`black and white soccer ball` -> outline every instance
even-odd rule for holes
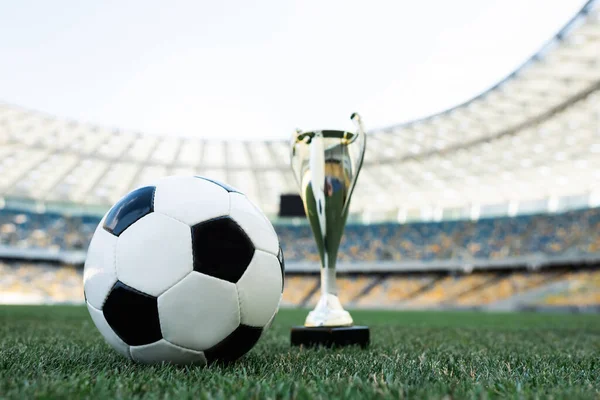
[[[164,362],[179,364],[204,364],[216,361],[233,361],[251,349],[272,321],[279,307],[283,285],[284,263],[277,235],[265,215],[240,192],[226,185],[206,178],[177,176],[164,178],[154,186],[143,187],[133,191],[116,203],[103,218],[95,232],[89,248],[84,270],[84,289],[87,306],[93,321],[108,343],[125,356],[136,361],[149,363]]]

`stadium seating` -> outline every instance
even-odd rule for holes
[[[6,210],[0,210],[0,245],[22,248],[42,248],[58,250],[76,250],[87,249],[94,231],[100,219],[96,217],[70,217],[52,213],[38,213]]]
[[[344,276],[338,277],[337,282],[338,290],[340,301],[344,304],[354,304],[357,299],[369,288],[374,284],[378,282],[378,278],[366,275],[350,276]],[[319,283],[315,278],[315,282],[311,291],[307,295],[305,294],[303,302],[294,304],[295,305],[306,306],[313,307],[317,302],[320,296]],[[301,276],[297,276],[295,281],[289,285],[291,288],[293,284],[308,278],[306,278]]]
[[[553,306],[600,306],[600,268],[578,270],[552,269],[541,271],[507,270],[486,272],[482,271],[468,274],[446,273],[377,274],[343,275],[338,278],[339,295],[343,304],[350,308],[398,308],[413,309],[449,307],[454,308],[486,307],[536,290],[549,288],[546,294],[526,301],[530,305]],[[0,262],[0,303],[83,303],[82,269],[71,266],[40,263]],[[315,305],[320,295],[318,275],[291,275],[286,277],[282,305],[286,307],[311,307]]]
[[[554,293],[544,297],[539,304],[554,306],[581,306],[600,305],[600,270],[591,271],[580,271],[567,273],[563,280],[567,282],[567,286],[561,293]]]
[[[480,259],[497,260],[502,258],[535,254],[556,255],[572,255],[600,253],[600,207],[557,214],[494,218],[475,221],[450,221],[399,225],[393,223],[366,225],[349,224],[346,228],[339,253],[339,260],[355,262],[368,261],[445,260],[449,259],[460,260]],[[0,210],[0,244],[22,248],[47,248],[69,250],[86,249],[94,230],[99,221],[99,217],[66,217],[53,213],[39,214],[8,210]],[[319,257],[312,234],[308,225],[277,225],[276,229],[280,237],[286,260],[319,262]]]
[[[83,302],[82,270],[71,266],[59,266],[47,264],[9,263],[0,261],[0,304],[8,304],[15,303],[19,304],[34,303],[79,303]]]
[[[562,270],[554,270],[531,272],[520,270],[497,272],[480,272],[469,274],[441,274],[423,273],[380,276],[342,277],[338,278],[341,302],[349,307],[368,308],[436,308],[443,307],[462,308],[485,307],[540,288],[552,288],[554,284],[568,285],[566,289],[555,290],[540,299],[534,299],[527,303],[552,306],[600,306],[600,269],[569,272]],[[284,296],[286,306],[314,306],[319,296],[317,276],[294,276],[287,281]],[[296,301],[290,301],[291,297],[289,292],[293,293]]]
[[[285,283],[282,301],[282,305],[291,306],[300,305],[304,304],[306,298],[318,288],[319,282],[317,276],[290,276],[285,278]]]
[[[600,252],[600,208],[579,211],[573,211],[561,214],[551,215],[519,216],[512,218],[483,219],[476,221],[453,221],[399,225],[394,223],[366,225],[347,225],[338,258],[343,261],[385,261],[420,260],[425,261],[451,259],[467,260],[472,259],[486,259],[495,260],[513,256],[536,254],[556,255],[561,254],[590,254]],[[301,260],[318,261],[318,254],[309,228],[305,226],[276,226],[288,260]]]
[[[515,295],[556,281],[562,278],[560,273],[546,272],[542,273],[520,272],[512,272],[508,274],[498,274],[494,276],[488,285],[486,285],[485,290],[470,291],[456,298],[455,303],[462,306],[472,306],[489,304],[493,302],[503,300]]]
[[[530,255],[565,256],[573,258],[600,253],[600,207],[564,213],[463,221],[399,224],[348,225],[339,252],[340,261],[362,262],[458,260],[465,262],[476,259],[491,260]],[[600,270],[550,270],[537,272],[522,270],[480,271],[469,274],[446,271],[405,273],[341,275],[338,280],[341,301],[350,307],[387,308],[486,307],[547,287],[554,289],[535,299],[534,304],[550,306],[600,305]],[[21,249],[86,250],[100,217],[70,217],[53,213],[37,213],[3,209],[0,213],[0,246]],[[0,303],[57,302],[82,302],[81,269],[57,265],[2,262],[0,266]],[[287,262],[305,262],[318,263],[319,258],[311,230],[307,225],[276,225]],[[319,280],[317,275],[288,275],[282,301],[283,306],[313,306],[319,296]]]

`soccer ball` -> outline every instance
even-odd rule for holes
[[[265,215],[240,192],[226,185],[206,178],[177,176],[164,178],[155,185],[136,189],[117,202],[102,219],[93,236],[84,266],[84,291],[88,309],[94,323],[109,344],[126,357],[144,363],[205,364],[215,361],[232,362],[251,349],[272,321],[278,309],[283,288],[284,262],[277,235]]]

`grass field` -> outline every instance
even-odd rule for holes
[[[600,398],[600,315],[492,314],[465,312],[392,312],[353,311],[355,321],[372,326],[372,346],[367,350],[351,348],[333,350],[289,348],[289,327],[302,321],[306,314],[305,310],[282,310],[268,333],[247,356],[231,366],[185,367],[137,365],[121,358],[106,345],[89,318],[85,308],[65,306],[26,307],[0,306],[0,398],[134,398],[138,397],[157,398],[279,398],[283,397],[306,398],[366,398],[383,397],[406,398]]]

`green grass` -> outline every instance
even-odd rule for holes
[[[231,366],[185,367],[139,365],[123,359],[103,342],[83,307],[0,307],[0,398],[177,398],[348,398],[392,397],[397,398],[600,398],[600,315],[513,314],[462,312],[427,312],[353,311],[357,323],[371,325],[372,344],[369,349],[347,348],[334,350],[290,348],[289,343],[289,327],[303,321],[306,310],[282,310],[268,333],[247,356]]]

